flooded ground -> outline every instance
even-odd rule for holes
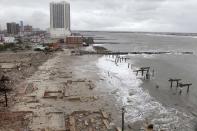
[[[99,76],[98,68],[96,66],[97,56],[70,56],[70,51],[66,50],[57,54],[57,56],[49,60],[41,66],[40,66],[38,71],[36,73],[26,80],[26,83],[32,83],[35,89],[32,93],[28,93],[24,92],[19,98],[19,102],[14,106],[13,111],[33,111],[33,116],[32,121],[29,126],[30,129],[35,130],[40,130],[48,128],[56,130],[60,129],[64,129],[64,124],[58,123],[62,120],[68,115],[75,111],[98,111],[102,110],[110,114],[110,119],[115,122],[119,121],[119,117],[121,116],[121,112],[119,108],[118,102],[116,106],[116,100],[107,87],[105,79]],[[48,119],[53,116],[55,118]],[[50,115],[55,113],[57,115]]]
[[[121,127],[121,109],[124,105],[126,109],[125,118],[125,126],[126,130],[139,130],[144,128],[144,123],[153,123],[156,130],[162,129],[167,130],[192,130],[191,122],[194,118],[190,115],[170,107],[166,107],[159,103],[155,98],[151,97],[146,89],[142,88],[143,80],[136,77],[134,71],[127,67],[129,61],[115,64],[115,57],[90,55],[78,56],[72,56],[69,49],[62,52],[58,52],[54,58],[50,59],[41,66],[39,68],[31,77],[27,78],[23,84],[30,85],[18,97],[18,101],[12,109],[12,111],[28,111],[32,112],[31,122],[29,123],[28,128],[32,130],[44,130],[48,129],[55,130],[65,130],[68,128],[66,125],[67,118],[73,119],[71,114],[76,111],[86,112],[98,112],[103,111],[109,116],[104,120],[100,119],[104,125],[100,125],[100,121],[96,123],[99,125],[91,126],[92,118],[96,121],[97,117],[92,114],[88,120],[82,121],[86,126],[99,131],[104,130],[103,127],[108,128],[112,128]],[[80,116],[87,116],[88,113],[79,114],[79,116],[75,115],[75,119],[74,123],[79,123],[76,118]],[[81,126],[76,126],[76,129],[82,129],[86,130],[87,129]],[[135,69],[134,64],[132,69]]]
[[[91,130],[96,130],[101,131],[121,127],[122,106],[126,108],[125,117],[125,126],[126,130],[140,130],[146,128],[145,124],[153,124],[155,130],[190,131],[195,130],[196,122],[196,99],[195,62],[196,55],[195,50],[191,51],[195,53],[189,55],[179,54],[147,55],[136,55],[118,56],[128,58],[126,61],[116,62],[117,56],[91,55],[74,56],[70,54],[71,50],[65,49],[64,51],[55,53],[54,57],[49,59],[40,66],[35,73],[29,74],[22,78],[22,81],[18,81],[16,99],[12,102],[13,108],[10,105],[11,115],[18,116],[28,122],[24,125],[26,130],[70,130],[74,129],[82,131]],[[188,94],[184,91],[180,96],[178,89],[169,87],[168,79],[171,78],[182,78],[186,82],[192,82],[193,84]],[[150,80],[145,80],[140,74],[136,76],[135,70],[145,66],[150,66],[152,72],[153,68],[155,72]],[[89,46],[85,51],[92,51],[95,49]],[[24,114],[28,114],[28,119],[24,118]],[[17,123],[22,126],[24,123]],[[109,45],[115,48],[115,45]],[[7,61],[2,62],[7,64]],[[9,128],[7,125],[5,129]]]

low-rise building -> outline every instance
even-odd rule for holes
[[[83,37],[81,36],[68,36],[66,39],[66,43],[69,44],[79,44],[80,45],[81,44],[82,46],[83,42]]]
[[[4,43],[7,44],[12,43],[16,43],[15,37],[4,37]]]
[[[4,40],[4,34],[0,34],[0,42],[3,42]]]
[[[25,25],[24,28],[24,32],[32,32],[33,31],[33,27],[29,25]]]

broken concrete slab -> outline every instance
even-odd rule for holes
[[[79,97],[74,97],[76,96],[72,97],[69,97],[68,100],[71,101],[81,101],[81,98]]]
[[[108,119],[109,117],[109,116],[106,112],[102,111],[101,112],[101,113],[103,117],[103,118]]]
[[[70,126],[69,127],[70,131],[76,131],[75,127],[76,125],[75,124],[75,120],[74,116],[69,116],[69,122]]]
[[[89,95],[89,92],[85,91],[85,90],[89,89],[91,90],[95,88],[95,85],[90,83],[89,82],[89,81],[84,82],[82,81],[79,82],[79,81],[74,82],[70,80],[69,80],[63,85],[65,85],[64,90],[64,97],[73,96],[84,96],[84,97]]]
[[[109,130],[110,128],[109,122],[105,119],[104,118],[103,122],[107,129]]]
[[[0,63],[0,68],[3,69],[13,69],[17,67],[17,64],[15,63]]]
[[[44,92],[44,94],[43,98],[47,98],[56,99],[58,98],[58,94],[60,93],[52,93]]]
[[[87,111],[75,111],[66,118],[66,129],[72,131],[93,131],[97,130],[102,131],[108,131],[106,130],[110,129],[110,125],[108,119],[103,119],[102,115],[100,111],[93,112]]]
[[[53,98],[51,99],[63,98],[63,97],[64,91],[63,93],[62,89],[54,88],[49,88],[51,89],[47,88],[44,93],[43,98]]]
[[[32,121],[33,117],[33,112],[31,111],[18,111],[14,112],[0,112],[0,130],[4,131],[13,130],[27,130],[27,128],[30,122]]]
[[[52,112],[48,114],[48,121],[49,119],[48,127],[53,130],[58,131],[65,131],[66,130],[65,123],[64,113],[62,112]]]
[[[38,103],[40,101],[35,97],[37,96],[27,96],[23,99],[28,103]]]

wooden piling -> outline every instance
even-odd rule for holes
[[[182,88],[181,87],[179,93],[181,96],[182,92]]]
[[[153,68],[152,73],[152,77],[154,77],[155,72]]]
[[[172,88],[173,84],[173,82],[176,82],[176,84],[177,82],[176,87],[179,87],[179,81],[183,80],[181,79],[169,79],[169,83],[170,81],[171,83],[170,87]]]
[[[171,89],[173,85],[173,81],[169,81],[171,82]]]
[[[144,76],[144,70],[141,70],[141,75]]]
[[[185,84],[179,83],[180,88],[187,87],[187,93],[189,93],[190,86],[193,85],[191,83],[187,84]]]
[[[138,70],[136,73],[136,76],[138,76]]]
[[[187,93],[189,93],[189,90],[190,86],[188,85],[187,89]]]
[[[148,72],[146,75],[146,80],[150,80],[150,74]]]
[[[177,86],[176,87],[180,86],[179,85],[179,81],[175,81],[177,82]]]
[[[4,96],[5,94],[5,98],[6,108],[8,105],[8,103],[6,90],[5,89]]]

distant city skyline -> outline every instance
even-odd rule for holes
[[[197,0],[121,0],[123,1],[117,0],[69,0],[71,7],[71,30],[96,30],[119,31],[139,31],[162,32],[197,32],[197,16],[193,15],[197,13]],[[24,21],[24,24],[29,24],[34,26],[38,28],[45,29],[50,27],[50,18],[49,3],[53,1],[51,0],[5,0],[0,0],[0,6],[1,10],[0,15],[1,17],[0,22],[0,26],[2,29],[6,29],[6,22],[18,22],[22,20]]]

